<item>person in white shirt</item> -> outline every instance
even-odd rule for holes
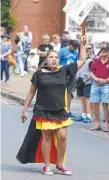
[[[36,53],[31,52],[28,57],[27,62],[27,70],[29,73],[33,73],[36,72],[36,71],[38,68],[39,56],[37,55],[34,54]]]
[[[17,34],[19,35],[21,42],[22,40],[24,54],[23,55],[23,60],[25,65],[24,70],[25,70],[24,73],[27,74],[27,58],[29,53],[31,49],[32,41],[32,34],[29,30],[29,28],[26,24],[25,26],[24,24],[23,31]]]
[[[19,33],[20,37],[21,40],[23,40],[21,41],[25,43],[26,42],[31,44],[32,42],[32,34],[29,30],[28,26],[26,25],[24,25],[23,30],[23,31]]]
[[[53,50],[57,51],[58,53],[60,51],[61,45],[60,40],[60,36],[58,34],[54,34],[52,37],[52,40],[51,45],[53,46]]]

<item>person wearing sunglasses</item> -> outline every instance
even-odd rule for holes
[[[82,68],[78,71],[77,76],[77,96],[80,97],[82,106],[82,115],[78,117],[76,117],[75,121],[81,121],[85,123],[90,122],[93,120],[94,120],[94,115],[93,104],[90,103],[90,94],[92,81],[89,76],[90,72],[90,66],[92,62],[95,57],[94,51],[94,47],[93,44],[87,44],[86,49],[87,55],[86,62]]]
[[[103,107],[105,122],[104,126],[104,130],[105,132],[109,132],[108,122],[109,116],[109,111],[108,107],[109,103],[109,44],[108,42],[103,46],[102,46],[98,57],[92,62],[91,67],[91,71],[90,75],[93,81],[92,84],[91,91],[91,95],[90,99],[91,103],[94,103],[94,107],[95,113],[96,122],[95,126],[90,129],[93,130],[101,130],[100,117],[100,103],[102,103]]]
[[[47,54],[50,50],[53,50],[53,47],[50,43],[50,36],[48,34],[44,34],[42,37],[42,44],[39,45],[37,52],[38,55],[40,56],[39,61],[38,67],[41,67],[45,60],[45,58]]]

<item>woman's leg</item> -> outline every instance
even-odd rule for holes
[[[45,164],[46,165],[48,165],[49,167],[50,162],[50,158],[51,146],[52,134],[52,130],[43,130],[42,133],[43,137],[42,144],[42,153],[44,158]]]
[[[17,56],[17,58],[19,65],[20,72],[23,77],[24,75],[24,64],[22,56],[18,55],[20,56]]]
[[[3,79],[3,75],[4,67],[4,61],[1,61],[1,78],[0,76],[2,82]]]
[[[4,69],[6,77],[6,78],[5,82],[9,81],[9,68],[8,61],[4,61]]]
[[[67,143],[67,129],[68,128],[64,127],[63,128],[56,130],[56,134],[58,139],[57,144],[57,162],[56,167],[58,170],[60,172],[66,175],[70,175],[73,173],[71,171],[67,169],[63,166],[66,149]]]
[[[58,140],[57,149],[57,166],[60,166],[58,167],[62,166],[63,163],[66,150],[67,140],[67,128],[65,127],[57,130],[56,131],[56,135]]]

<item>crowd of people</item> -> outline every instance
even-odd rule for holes
[[[36,129],[41,130],[40,138],[43,134],[42,147],[42,152],[45,164],[43,168],[43,173],[45,174],[52,175],[53,173],[49,167],[50,161],[56,162],[56,168],[60,171],[65,174],[71,174],[71,171],[67,170],[62,166],[65,153],[66,149],[66,127],[72,124],[71,119],[77,121],[86,123],[91,122],[95,119],[95,126],[90,129],[93,130],[101,130],[100,119],[100,105],[101,103],[103,108],[104,114],[104,126],[103,130],[106,132],[109,132],[108,122],[109,122],[109,42],[101,42],[99,53],[95,53],[95,45],[92,41],[92,37],[83,37],[79,34],[77,34],[76,39],[71,39],[68,31],[63,31],[62,36],[55,34],[51,37],[47,34],[42,35],[42,42],[33,52],[32,47],[32,34],[29,30],[28,26],[25,24],[23,31],[17,34],[15,41],[17,47],[15,52],[16,60],[16,64],[13,68],[13,73],[16,68],[21,77],[28,73],[33,73],[32,81],[31,79],[32,84],[29,92],[27,96],[22,114],[22,121],[24,122],[27,118],[27,109],[37,89],[37,98],[34,109],[34,114],[31,122],[33,125],[30,124],[30,128],[25,139],[23,144],[16,158],[22,163],[33,162],[36,154],[31,155],[31,150],[26,149],[25,143],[31,143],[26,139],[30,139],[30,134],[33,130],[33,137],[36,137],[36,131],[34,134],[34,128],[32,131],[31,127],[35,126],[34,122],[35,123],[37,119]],[[2,26],[0,30],[1,37],[0,41],[1,45],[1,52],[0,56],[1,62],[1,81],[3,81],[3,72],[5,72],[6,77],[5,81],[6,85],[9,81],[9,73],[8,56],[12,51],[12,44],[9,35],[5,31],[5,30]],[[81,99],[82,109],[81,116],[76,116],[70,111],[71,99],[73,104],[73,93],[75,91],[77,92],[77,96]],[[57,155],[57,161],[53,160],[50,160],[50,147],[52,139],[53,132],[53,130],[58,138]],[[29,158],[28,159],[25,153],[28,151]],[[33,145],[36,149],[37,145]],[[83,44],[86,40],[86,45]],[[40,161],[40,159],[37,161],[36,157],[36,162]],[[66,98],[68,100],[64,102]]]

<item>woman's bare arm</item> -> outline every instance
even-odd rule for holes
[[[26,98],[25,103],[24,101],[24,106],[23,111],[27,111],[27,109],[29,106],[36,92],[36,88],[37,90],[36,85],[35,87],[32,83],[31,86]]]
[[[80,48],[80,58],[77,62],[78,69],[79,69],[85,64],[86,60],[86,49],[84,44],[85,38],[86,37],[82,37]]]

